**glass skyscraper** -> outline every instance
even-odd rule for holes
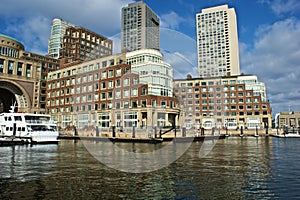
[[[71,27],[75,27],[74,25],[68,22],[61,19],[55,18],[54,18],[52,22],[51,31],[50,37],[48,43],[48,55],[54,58],[59,58],[60,54],[60,51],[62,47],[63,42],[63,38],[65,34],[66,28]]]

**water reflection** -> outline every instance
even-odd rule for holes
[[[1,162],[1,167],[0,174],[1,178],[7,179],[8,178],[15,179],[19,181],[25,181],[43,175],[52,174],[51,167],[55,164],[57,155],[57,145],[37,145],[33,146],[27,145],[1,147],[0,156]]]
[[[299,197],[297,190],[300,184],[300,175],[297,164],[300,160],[295,151],[300,150],[295,141],[285,141],[269,138],[240,138],[222,139],[217,142],[212,150],[203,157],[199,157],[199,151],[203,143],[192,143],[189,149],[177,161],[162,169],[148,173],[137,174],[121,172],[106,166],[93,157],[81,142],[63,141],[58,145],[50,146],[28,146],[0,147],[0,158],[0,199],[111,199],[244,199],[272,199],[276,198],[287,199],[293,197]],[[134,151],[148,151],[159,147],[152,144],[137,144],[125,143],[118,145],[124,149]]]

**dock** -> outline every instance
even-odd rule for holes
[[[14,138],[0,138],[0,146],[7,146],[18,145],[22,145],[27,144],[29,143],[23,140],[24,139]]]
[[[138,138],[126,137],[128,138],[122,137],[103,137],[83,136],[72,136],[63,135],[59,136],[60,141],[61,140],[87,140],[108,142],[120,142],[139,143],[158,143],[174,141],[179,142],[183,142],[200,141],[218,139],[224,139],[227,137],[224,135],[209,135],[190,137],[172,137],[152,138]]]

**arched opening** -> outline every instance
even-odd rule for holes
[[[9,107],[15,105],[15,109],[14,112],[30,112],[30,98],[27,92],[22,85],[20,85],[16,82],[11,81],[7,80],[4,81],[0,80],[0,113],[3,112],[10,112],[8,111],[12,108]]]
[[[17,112],[17,103],[16,99],[15,94],[10,91],[11,90],[0,88],[0,112],[9,112],[10,108],[10,106],[14,105],[15,102],[16,107],[15,112]]]

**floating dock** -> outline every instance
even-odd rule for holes
[[[18,145],[22,145],[27,144],[29,143],[23,140],[24,139],[14,138],[0,138],[0,146],[5,146]]]
[[[153,138],[135,138],[127,137],[129,138],[111,137],[101,137],[81,136],[69,136],[63,135],[58,137],[60,138],[58,139],[77,140],[85,140],[102,141],[119,142],[146,143],[159,143],[172,141],[181,142],[200,141],[216,139],[225,139],[226,135],[209,135],[190,137],[173,137]]]

